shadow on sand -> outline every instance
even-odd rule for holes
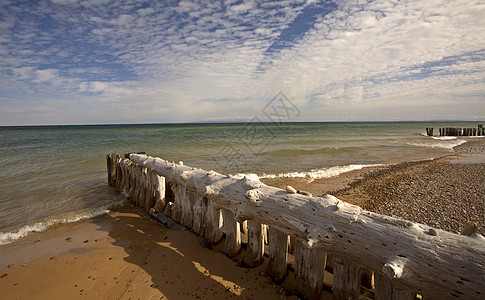
[[[109,215],[109,220],[97,223],[101,230],[108,232],[112,244],[122,248],[127,255],[122,259],[128,263],[121,272],[122,276],[126,280],[119,286],[126,289],[122,292],[122,298],[143,299],[223,299],[235,297],[245,299],[281,299],[282,295],[280,289],[271,283],[269,279],[263,275],[264,265],[253,269],[248,269],[237,266],[237,263],[217,251],[203,248],[194,234],[188,231],[180,232],[169,229],[159,223],[144,212],[130,204],[114,209]]]

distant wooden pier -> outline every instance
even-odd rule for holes
[[[332,294],[334,299],[416,299],[417,294],[423,299],[482,299],[485,295],[485,237],[475,233],[469,236],[459,235],[413,222],[370,212],[329,195],[313,197],[289,187],[285,191],[246,177],[240,178],[186,166],[181,162],[175,163],[141,154],[128,154],[123,157],[116,154],[107,154],[108,184],[124,194],[136,205],[143,208],[162,222],[178,223],[201,237],[210,245],[224,242],[223,252],[230,257],[239,257],[242,264],[250,268],[255,267],[267,260],[267,274],[276,283],[283,282],[291,271],[294,279],[296,292],[305,299],[320,299],[324,289]],[[330,272],[332,279],[326,279]]]
[[[439,128],[439,136],[484,136],[485,134],[485,130],[483,124],[478,124],[478,128],[465,128],[453,127]],[[433,134],[434,128],[426,128],[426,132],[427,136],[433,136]]]

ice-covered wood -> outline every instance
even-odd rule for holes
[[[237,220],[254,220],[265,224],[285,234],[293,235],[304,242],[308,248],[320,248],[330,253],[347,258],[375,271],[384,273],[396,290],[408,290],[419,294],[428,299],[454,298],[471,299],[481,299],[485,294],[485,239],[480,235],[462,236],[416,223],[373,213],[341,201],[333,196],[313,197],[297,194],[292,194],[280,189],[264,185],[259,181],[246,178],[240,179],[198,169],[193,169],[184,165],[178,165],[144,155],[131,154],[130,159],[137,164],[152,168],[155,172],[169,181],[180,184],[186,184],[187,189],[208,197],[215,209],[227,209],[235,215]]]
[[[244,264],[250,267],[254,267],[259,265],[263,262],[264,256],[264,241],[263,237],[264,231],[264,225],[254,220],[247,220],[248,234],[248,239],[247,250],[243,260]]]
[[[316,300],[320,299],[322,290],[327,253],[321,249],[317,248],[308,249],[306,246],[304,246],[302,241],[295,241],[295,278],[297,290],[301,296],[309,300]]]
[[[268,264],[268,274],[272,280],[278,283],[282,282],[286,278],[287,274],[287,268],[288,246],[288,235],[278,230],[274,227],[270,226],[268,230],[269,259]]]
[[[240,223],[236,221],[232,212],[224,209],[222,209],[223,225],[224,231],[226,235],[223,251],[225,253],[230,257],[234,257],[234,256],[238,255],[241,250],[241,238]]]
[[[334,255],[332,256],[333,266],[333,282],[332,293],[334,299],[354,299],[358,300],[360,295],[361,271],[361,267],[358,265],[341,256]]]

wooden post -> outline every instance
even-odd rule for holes
[[[241,249],[241,239],[240,224],[235,220],[235,216],[232,212],[228,210],[222,209],[223,222],[223,226],[225,234],[225,239],[223,251],[225,253],[230,257],[234,257],[234,256],[238,255]]]
[[[113,164],[115,165],[115,176],[114,178],[116,190],[120,192],[122,191],[121,187],[122,173],[120,162],[121,159],[119,155],[116,155],[113,160]]]
[[[310,249],[306,248],[302,241],[295,241],[295,278],[297,290],[302,297],[309,300],[315,300],[320,299],[322,291],[327,253],[320,249],[316,248]]]
[[[195,202],[193,208],[193,220],[192,231],[197,234],[201,236],[206,236],[205,231],[207,222],[206,217],[207,203],[208,199],[202,195],[197,195],[197,199],[194,199]]]
[[[193,223],[194,215],[193,208],[195,204],[199,199],[198,199],[201,195],[198,194],[191,191],[186,190],[185,192],[185,196],[184,200],[182,204],[182,217],[181,224],[185,226],[190,229],[194,228],[193,227]]]
[[[154,177],[155,173],[152,168],[148,169],[147,168],[146,181],[146,188],[147,188],[144,208],[146,212],[149,212],[151,208],[153,208],[155,204],[155,184]]]
[[[154,208],[157,213],[162,213],[164,210],[166,205],[165,192],[165,177],[160,176],[154,172],[153,174],[153,178],[155,186],[155,204]]]
[[[333,267],[333,284],[332,293],[334,299],[359,299],[360,294],[361,276],[361,267],[347,259],[336,255],[332,255]]]
[[[393,287],[390,280],[385,276],[381,274],[376,272],[375,275],[375,292],[376,300],[413,300],[416,298],[416,294],[410,291],[404,290],[399,290]]]
[[[264,225],[256,221],[252,220],[247,220],[248,230],[248,239],[247,250],[245,255],[243,259],[243,263],[249,267],[254,267],[259,265],[263,262],[264,258],[264,243],[263,234],[264,234],[263,230]]]
[[[139,177],[140,187],[138,198],[138,207],[143,208],[145,207],[146,198],[147,188],[147,179],[146,181],[147,175],[147,168],[143,167],[142,167],[140,171]]]
[[[106,157],[107,163],[108,181],[108,185],[110,186],[114,186],[115,179],[116,175],[116,169],[113,159],[114,161],[114,156],[117,154],[107,154]]]
[[[129,175],[130,187],[128,193],[132,202],[134,203],[135,199],[135,194],[137,182],[136,178],[137,174],[137,166],[133,163],[129,165],[130,170],[129,171]]]
[[[134,168],[134,182],[135,184],[132,198],[133,204],[134,202],[137,207],[139,204],[139,197],[141,186],[140,178],[141,176],[141,166],[135,165]]]
[[[211,244],[215,244],[219,242],[222,238],[223,234],[222,227],[222,223],[221,210],[215,208],[214,201],[210,199],[208,199],[207,203],[205,219],[207,223],[206,222],[205,234],[205,238],[211,242]]]
[[[185,202],[185,193],[186,189],[183,185],[178,183],[174,183],[171,187],[174,196],[173,200],[173,204],[171,213],[171,217],[175,222],[180,223],[181,223],[182,217],[182,204],[184,200]]]
[[[281,283],[285,279],[287,275],[287,267],[288,245],[288,235],[279,231],[273,227],[269,227],[268,230],[269,257],[268,268],[268,273],[271,279],[277,283]]]

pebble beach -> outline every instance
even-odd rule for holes
[[[352,182],[345,188],[328,192],[343,200],[353,203],[359,201],[364,209],[378,213],[401,218],[413,221],[456,233],[461,233],[468,222],[476,223],[478,232],[485,235],[485,140],[473,140],[455,148],[455,155],[429,160],[403,163],[382,168],[366,173],[360,178]]]

